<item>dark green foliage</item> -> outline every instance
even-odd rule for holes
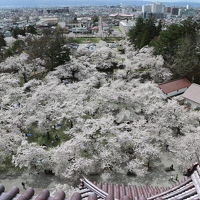
[[[0,34],[0,61],[1,63],[4,59],[4,47],[6,46],[6,42],[4,38],[4,36],[1,32]]]
[[[154,53],[157,55],[162,55],[165,61],[166,66],[170,68],[175,78],[186,77],[195,82],[200,83],[200,42],[199,44],[200,36],[199,32],[200,28],[200,23],[191,19],[184,20],[184,21],[178,24],[172,24],[162,31],[162,26],[161,22],[156,26],[153,19],[146,20],[141,17],[137,19],[136,26],[131,29],[129,33],[129,37],[130,41],[134,44],[136,48],[141,48],[146,45],[154,46]]]
[[[49,71],[53,70],[54,68],[65,63],[66,62],[70,60],[70,55],[69,57],[70,52],[66,45],[66,42],[61,31],[60,30],[56,30],[55,32],[50,35],[51,34],[45,34],[41,37],[38,39],[31,39],[27,40],[28,46],[27,54],[28,52],[30,59],[40,58],[44,60],[46,69]]]
[[[17,40],[13,43],[12,47],[9,48],[5,50],[4,56],[5,58],[16,55],[16,54],[20,54],[24,51],[25,47],[25,42],[22,40]]]
[[[167,30],[160,32],[160,33],[159,37],[151,42],[151,45],[154,46],[155,50],[155,54],[162,55],[163,55],[165,59],[169,58],[172,54],[173,56],[175,52],[176,51],[174,47],[176,47],[179,45],[181,38],[182,40],[183,34],[183,29],[182,25],[174,24],[173,24],[169,26]]]
[[[179,24],[172,24],[165,30],[161,31],[159,36],[151,42],[151,45],[154,46],[154,53],[157,55],[162,55],[165,60],[165,62],[170,68],[173,73],[175,78],[182,77],[184,76],[188,78],[192,81],[200,82],[200,77],[199,79],[200,71],[200,57],[198,47],[199,49],[199,31],[200,27],[198,23],[189,19]]]
[[[29,25],[26,29],[26,32],[32,34],[37,34],[37,30],[33,25]]]
[[[99,19],[98,20],[98,15],[97,17],[96,15],[92,17],[93,26],[94,25],[96,25],[97,24]]]
[[[175,76],[180,77],[178,76],[187,77],[191,80],[200,83],[200,46],[193,41],[192,39],[186,38],[181,42],[181,44],[177,49],[176,53],[174,56],[174,62],[171,69]]]
[[[6,42],[4,38],[4,36],[1,32],[0,35],[0,49],[1,51],[2,47],[6,46]]]
[[[25,36],[26,34],[26,30],[24,28],[14,27],[16,28],[12,28],[11,31],[12,37],[16,38],[17,40],[18,36],[19,35]]]
[[[159,37],[158,37],[154,40],[151,43],[151,45],[155,47],[155,54],[163,55],[162,56],[166,59],[164,60],[169,60],[173,61],[171,57],[176,53],[178,47],[181,45],[185,38],[193,38],[191,39],[195,40],[197,34],[198,28],[198,24],[189,19],[188,19],[179,24],[172,24],[166,29],[168,30],[161,31]]]
[[[44,57],[45,55],[46,65],[47,69],[51,71],[52,70],[56,67],[65,63],[65,62],[70,60],[69,53],[69,49],[65,46],[64,45],[63,41],[58,39],[52,39],[47,46],[45,53]]]
[[[135,45],[135,47],[140,49],[141,48],[149,44],[152,40],[153,39],[157,36],[158,36],[162,27],[162,25],[160,21],[158,26],[155,25],[155,22],[153,18],[148,19],[144,19],[141,17],[139,17],[136,22],[136,25],[129,31],[128,36],[129,36],[129,40]]]
[[[67,134],[66,134],[63,132],[67,129],[68,131],[71,127],[71,122],[69,121],[63,121],[60,127],[56,129],[54,124],[52,127],[49,127],[48,131],[45,133],[39,131],[37,127],[37,125],[33,124],[32,125],[28,130],[24,130],[24,132],[29,133],[33,134],[32,135],[27,137],[28,142],[33,143],[31,142],[35,142],[38,144],[42,146],[45,146],[49,148],[57,146],[62,142],[67,141],[71,139],[71,136]]]

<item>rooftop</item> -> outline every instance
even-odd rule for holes
[[[169,200],[200,200],[200,168],[198,163],[197,163],[187,170],[187,178],[181,182],[178,183],[170,188],[147,186],[135,186],[119,184],[106,183],[104,184],[100,183],[92,182],[85,178],[81,179],[81,185],[80,192],[76,192],[71,196],[70,200],[96,200],[100,199],[111,200],[158,200],[162,199]],[[65,200],[65,193],[62,191],[58,191],[54,196],[50,196],[50,192],[48,190],[44,190],[38,195],[34,195],[34,191],[32,188],[28,188],[24,193],[20,194],[19,188],[13,187],[10,191],[6,192],[4,186],[0,184],[0,200]]]
[[[183,97],[188,99],[192,101],[200,104],[200,85],[193,83],[185,92],[182,96]]]
[[[159,85],[159,88],[166,94],[168,94],[169,93],[180,89],[189,87],[191,84],[191,83],[188,79],[184,78],[176,80],[175,80],[165,83]]]

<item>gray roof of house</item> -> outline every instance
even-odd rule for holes
[[[183,97],[199,104],[200,104],[200,85],[193,83],[185,92],[182,96]]]

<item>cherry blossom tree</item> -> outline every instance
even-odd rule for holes
[[[166,145],[169,145],[169,156],[173,155],[180,169],[187,167],[188,162],[183,162],[184,158],[193,163],[192,156],[197,149],[199,138],[198,134],[200,117],[199,111],[189,110],[179,103],[179,98],[166,100],[155,82],[171,79],[171,73],[162,68],[163,60],[161,56],[154,56],[151,49],[146,47],[138,51],[129,46],[126,40],[121,42],[127,54],[122,55],[115,49],[108,48],[103,41],[98,44],[94,52],[83,46],[72,56],[70,62],[59,66],[53,71],[47,73],[41,77],[36,74],[44,71],[43,60],[35,59],[31,64],[28,60],[28,55],[24,53],[14,57],[7,58],[0,66],[0,93],[1,97],[0,102],[0,126],[1,130],[0,153],[3,163],[8,157],[15,166],[32,171],[40,172],[48,169],[57,176],[64,177],[73,182],[82,175],[97,175],[103,177],[112,177],[116,174],[144,176],[151,173],[153,168],[161,166],[163,153],[166,152]],[[26,133],[31,133],[36,139],[40,137],[53,138],[51,142],[56,140],[55,133],[63,136],[56,145],[49,142],[48,145],[30,140]],[[116,62],[116,66],[123,64],[123,68],[117,67],[111,73],[106,70],[111,66],[112,62]],[[21,81],[25,74],[28,80]],[[10,145],[6,149],[6,143]],[[185,146],[186,150],[182,150]]]

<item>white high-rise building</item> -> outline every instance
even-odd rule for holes
[[[150,4],[145,4],[147,5],[143,5],[142,8],[142,12],[145,13],[151,13],[152,7],[152,5]]]
[[[152,13],[156,13],[154,14],[159,13],[164,13],[165,6],[161,3],[159,2],[154,2],[156,3],[152,3]]]
[[[164,13],[165,7],[162,3],[158,2],[153,2],[155,3],[143,5],[142,8],[142,12],[145,13],[150,13],[157,14]]]
[[[191,7],[192,6],[188,5],[187,4],[186,9],[190,9]]]

